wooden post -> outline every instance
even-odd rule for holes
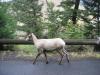
[[[97,42],[98,44],[94,46],[94,51],[99,52],[100,52],[100,37],[96,38],[99,40]]]

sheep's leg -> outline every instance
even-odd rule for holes
[[[69,64],[69,59],[68,54],[66,54],[66,58]]]
[[[61,57],[59,64],[61,64],[63,57],[62,53],[60,51],[56,50],[60,55]]]
[[[46,60],[46,64],[48,64],[47,55],[45,49],[43,52]]]
[[[37,59],[42,53],[43,52],[38,52],[38,53],[33,63],[34,64],[35,64]]]
[[[69,59],[67,49],[66,51],[64,47],[63,50],[63,51],[66,56],[66,58],[69,64]]]

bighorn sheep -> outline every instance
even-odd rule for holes
[[[37,39],[37,37],[32,33],[31,33],[27,36],[26,40],[30,39],[29,38],[30,35],[32,38],[32,40],[38,51],[38,53],[33,63],[34,64],[39,56],[43,53],[46,59],[46,64],[48,64],[47,55],[46,56],[46,51],[54,51],[54,50],[58,52],[56,53],[59,53],[61,57],[60,62],[59,60],[59,64],[61,64],[63,56],[65,56],[59,51],[63,50],[62,51],[66,56],[68,63],[69,61],[69,57],[68,59],[67,51],[65,49],[65,42],[60,38],[46,39]]]

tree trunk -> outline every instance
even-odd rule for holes
[[[75,5],[72,18],[73,24],[76,24],[77,12],[79,7],[80,1],[81,0],[76,0],[75,3]]]

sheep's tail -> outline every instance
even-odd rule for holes
[[[63,53],[67,54],[66,55],[66,58],[69,63],[69,59],[67,49],[66,51],[65,47],[63,47]]]

